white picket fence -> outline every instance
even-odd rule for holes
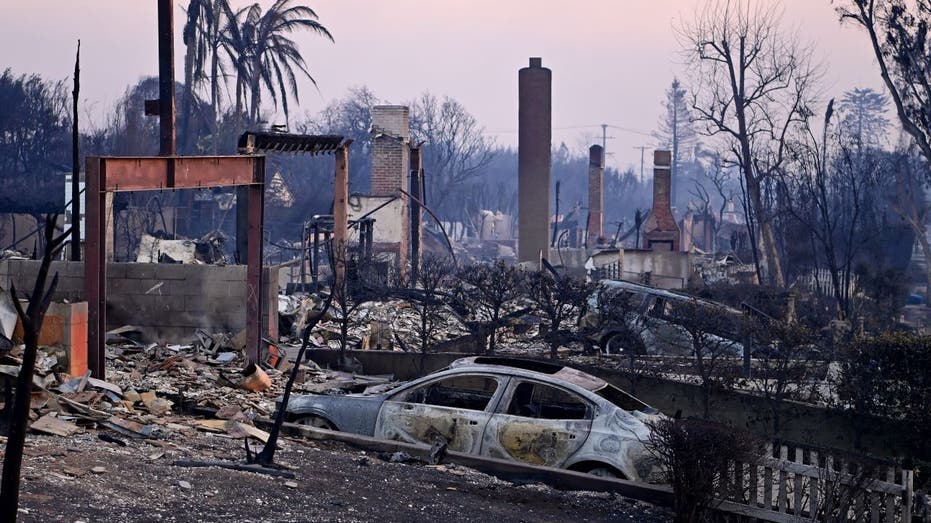
[[[731,463],[728,470],[720,472],[726,479],[719,497],[718,511],[744,516],[750,520],[786,523],[805,521],[850,521],[878,523],[911,522],[914,471],[879,462],[863,464],[863,460],[851,460],[833,456],[819,456],[817,452],[806,448],[783,445],[769,445],[766,457],[756,466],[740,463]]]

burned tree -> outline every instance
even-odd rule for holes
[[[46,288],[46,283],[53,259],[62,248],[68,238],[70,231],[55,237],[57,214],[45,217],[45,249],[32,292],[28,297],[28,304],[25,311],[22,307],[15,286],[11,287],[13,302],[23,327],[24,334],[25,350],[17,379],[12,414],[7,433],[8,440],[3,462],[2,479],[0,483],[0,520],[14,522],[17,518],[20,478],[27,426],[29,419],[31,392],[38,349],[38,341],[44,318],[58,282],[58,274],[54,275],[50,284]]]
[[[519,294],[519,274],[517,269],[500,261],[493,264],[476,264],[461,269],[458,274],[458,283],[455,293],[459,308],[464,313],[465,325],[480,341],[482,348],[489,354],[494,353],[497,343],[497,331],[503,324],[505,317],[505,306],[513,301]]]
[[[332,297],[329,309],[339,325],[340,363],[347,361],[345,352],[348,346],[348,332],[352,319],[360,305],[372,296],[387,293],[385,280],[376,274],[376,262],[371,258],[351,251],[345,246],[331,246],[328,250],[330,265],[334,275],[329,291]]]
[[[558,347],[576,338],[571,326],[567,321],[577,317],[579,313],[586,305],[587,300],[594,290],[594,285],[567,275],[558,276],[543,270],[527,274],[524,283],[528,298],[534,303],[535,307],[546,319],[547,323],[545,332],[541,331],[541,336],[548,344],[550,348],[550,356],[554,361],[558,359]]]
[[[773,214],[769,208],[766,187],[773,174],[779,171],[786,156],[786,137],[795,122],[808,112],[811,86],[817,76],[808,59],[809,53],[780,29],[777,8],[729,0],[709,0],[696,12],[695,21],[679,29],[680,40],[691,66],[692,84],[695,90],[692,103],[696,121],[703,125],[702,134],[719,137],[729,154],[726,160],[738,168],[742,178],[747,226],[759,279],[780,287],[785,285],[773,224]]]
[[[420,352],[426,354],[432,346],[436,329],[442,322],[443,312],[446,308],[443,289],[449,285],[451,276],[454,271],[454,267],[447,258],[427,253],[422,258],[416,280],[412,282],[413,292],[411,301],[417,316],[417,334]]]

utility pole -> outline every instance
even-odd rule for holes
[[[614,139],[614,136],[608,136],[607,133],[608,124],[601,124],[602,130],[602,149],[605,160],[606,161],[608,155],[606,145],[608,139]]]
[[[641,153],[640,177],[640,183],[642,184],[644,181],[644,151],[650,147],[644,146],[635,146],[634,149],[639,149]]]

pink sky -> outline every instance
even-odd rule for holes
[[[499,144],[516,144],[517,110],[517,70],[527,64],[528,56],[540,56],[553,71],[554,145],[562,141],[577,151],[600,135],[601,122],[645,132],[654,130],[666,86],[683,70],[673,29],[675,22],[693,13],[700,0],[593,0],[573,2],[537,0],[307,0],[336,38],[335,45],[308,35],[299,36],[306,59],[320,87],[319,93],[308,83],[302,84],[300,111],[314,113],[351,86],[367,85],[388,102],[404,103],[425,90],[459,99],[480,121]],[[35,72],[49,78],[65,78],[72,74],[75,40],[82,39],[82,94],[89,117],[99,122],[128,84],[157,72],[156,0],[32,0],[28,2],[6,2],[0,22],[0,68],[11,67],[16,73]],[[826,67],[822,88],[825,98],[839,96],[850,87],[882,87],[867,41],[856,28],[839,26],[831,0],[784,0],[784,25],[797,28],[802,39],[814,43],[815,57]],[[639,165],[640,154],[633,147],[652,144],[650,137],[614,128],[608,142],[609,166]],[[185,0],[176,0],[177,75],[181,78],[182,54],[180,38]],[[248,2],[232,0],[235,8]]]

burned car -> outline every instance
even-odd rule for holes
[[[589,331],[589,339],[596,344],[607,354],[642,354],[676,356],[689,355],[692,351],[692,337],[687,327],[682,324],[681,313],[699,314],[715,319],[702,326],[718,347],[731,356],[738,357],[743,355],[742,335],[740,331],[743,315],[741,311],[719,303],[623,280],[602,280],[588,303],[588,313],[581,320],[581,327]]]
[[[448,368],[404,384],[391,391],[377,394],[307,395],[291,398],[287,409],[290,418],[304,424],[391,440],[432,445],[442,442],[450,450],[625,479],[645,481],[659,477],[656,461],[644,447],[649,435],[649,422],[663,415],[634,397],[598,378],[564,366],[530,360],[489,357],[470,357],[456,360]]]

